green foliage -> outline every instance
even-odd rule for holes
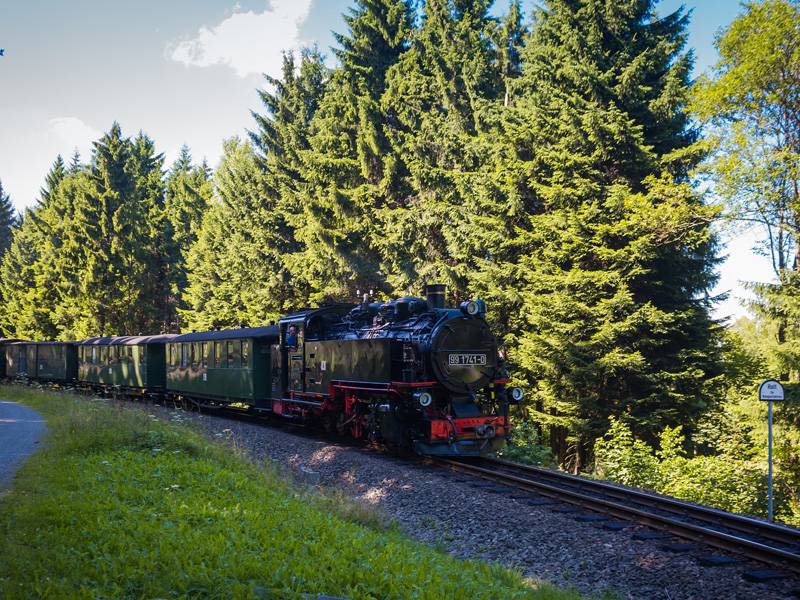
[[[17,223],[17,214],[9,195],[5,193],[2,186],[2,182],[0,182],[0,258],[8,251],[12,241],[13,230]]]
[[[38,204],[28,211],[15,231],[11,246],[0,266],[0,285],[5,300],[0,318],[5,335],[34,339],[73,339],[108,334],[135,334],[174,330],[177,326],[176,310],[184,277],[180,251],[186,249],[197,229],[183,220],[197,220],[210,192],[205,167],[180,173],[165,183],[162,155],[156,153],[154,142],[141,132],[135,139],[124,137],[117,123],[95,144],[90,164],[82,165],[76,153],[67,168],[59,155],[47,176]],[[188,198],[186,189],[191,184],[202,191]]]
[[[548,586],[532,586],[515,573],[477,561],[461,561],[410,540],[396,530],[367,526],[350,519],[358,512],[349,507],[337,508],[339,500],[293,486],[269,467],[259,467],[180,425],[158,422],[142,410],[109,403],[6,387],[3,394],[27,403],[45,414],[51,434],[48,445],[26,464],[11,491],[0,500],[0,596],[10,599],[35,597],[169,597],[173,596],[295,598],[303,594],[329,594],[353,598],[577,598]]]
[[[295,296],[297,287],[285,265],[285,252],[291,244],[289,229],[274,200],[265,192],[266,182],[257,157],[249,143],[234,138],[225,142],[225,153],[214,178],[217,199],[205,213],[197,242],[192,246],[187,259],[188,281],[185,297],[190,307],[181,313],[190,328],[196,329],[238,326],[242,324],[259,325],[270,319],[276,319],[294,308],[287,300]]]
[[[720,57],[711,76],[701,79],[694,91],[692,107],[711,133],[709,140],[713,152],[706,166],[716,192],[727,204],[731,218],[750,225],[757,223],[765,229],[765,242],[758,248],[770,257],[779,283],[752,286],[760,299],[753,306],[761,315],[775,322],[782,379],[798,380],[796,342],[800,334],[800,314],[797,300],[800,247],[798,243],[800,199],[800,4],[792,0],[764,0],[744,3],[742,14],[718,37],[716,44]]]
[[[513,86],[514,104],[500,115],[504,135],[491,161],[494,180],[487,193],[502,198],[490,223],[498,250],[479,261],[472,289],[501,307],[501,328],[511,357],[533,389],[530,408],[535,419],[546,426],[559,462],[577,470],[591,461],[592,441],[606,431],[610,415],[623,415],[635,423],[637,433],[652,439],[663,426],[685,423],[690,429],[707,406],[720,369],[708,293],[715,280],[715,241],[708,225],[718,210],[705,205],[684,179],[700,154],[684,106],[688,95],[691,58],[685,51],[687,17],[682,10],[656,20],[652,0],[606,3],[552,1],[536,14],[536,24],[522,53],[522,73]]]
[[[635,438],[629,426],[618,419],[612,419],[612,424],[607,434],[595,444],[596,465],[595,475],[626,485],[651,489],[668,495],[734,512],[766,517],[767,497],[766,464],[752,453],[752,444],[748,444],[746,454],[740,454],[741,445],[735,443],[719,445],[716,456],[687,456],[685,452],[686,438],[679,427],[665,429],[660,433],[659,450],[655,451],[643,441]],[[776,491],[776,518],[787,523],[797,523],[800,516],[796,500],[792,493],[789,473],[778,470],[775,481]]]
[[[550,448],[542,443],[539,428],[529,420],[512,420],[513,435],[507,446],[500,451],[499,455],[505,459],[526,464],[550,466],[553,462],[553,457]]]
[[[630,486],[654,489],[660,488],[660,477],[658,471],[659,462],[648,445],[641,440],[635,439],[630,428],[621,421],[612,418],[610,428],[604,437],[595,442],[595,457],[596,461],[595,472],[597,476]]]
[[[187,285],[187,262],[190,249],[199,237],[202,220],[212,200],[212,173],[205,161],[198,165],[193,165],[190,150],[185,144],[181,149],[180,154],[167,174],[163,216],[166,220],[161,229],[164,233],[162,245],[168,264],[170,310],[177,311],[188,308],[182,296]],[[177,321],[177,315],[168,315]]]

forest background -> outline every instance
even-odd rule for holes
[[[800,524],[800,403],[797,393],[800,323],[797,234],[800,223],[800,7],[796,0],[767,0],[743,4],[741,14],[716,40],[720,59],[710,75],[693,81],[687,10],[657,17],[654,0],[548,0],[528,15],[515,0],[501,18],[492,17],[489,0],[359,0],[342,21],[332,69],[315,47],[284,56],[281,77],[268,77],[247,136],[227,139],[219,167],[194,162],[188,148],[169,166],[145,132],[128,137],[116,123],[94,143],[91,156],[57,157],[45,180],[37,204],[18,216],[0,187],[0,329],[9,338],[60,339],[263,324],[299,307],[354,300],[363,290],[380,299],[419,292],[423,283],[446,283],[450,302],[481,297],[517,380],[528,389],[509,457],[546,462],[738,511],[765,513],[765,409],[754,400],[757,382],[768,375],[782,379],[790,397],[777,411],[778,519]],[[727,324],[711,317],[720,252],[716,224],[760,223],[778,283],[754,285],[753,317]]]

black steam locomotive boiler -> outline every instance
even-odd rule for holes
[[[497,343],[485,319],[485,305],[481,300],[464,302],[457,308],[445,308],[445,286],[426,286],[426,299],[407,297],[384,303],[371,303],[366,299],[359,305],[330,306],[289,315],[279,322],[280,339],[271,348],[272,412],[288,417],[320,420],[328,427],[358,439],[371,440],[429,455],[477,456],[492,453],[503,445],[509,432],[508,405],[519,401],[523,394],[521,388],[508,388],[508,376],[499,357]]]

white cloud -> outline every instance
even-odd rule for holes
[[[101,137],[102,132],[86,124],[80,119],[76,117],[59,117],[48,120],[48,132],[57,139],[58,148],[58,152],[62,154],[67,161],[76,148],[81,153],[83,160],[87,160],[91,150],[91,142]]]
[[[283,51],[296,49],[300,44],[300,29],[310,12],[311,0],[272,0],[263,12],[238,12],[236,7],[232,15],[215,26],[201,27],[194,38],[172,42],[166,47],[166,55],[170,59],[188,66],[205,67],[215,65],[228,65],[241,77],[262,73],[277,74],[280,69]]]

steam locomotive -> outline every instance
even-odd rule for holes
[[[458,308],[445,308],[445,287],[431,284],[425,288],[426,298],[406,297],[383,303],[362,302],[356,305],[337,305],[301,311],[284,317],[275,326],[154,336],[94,338],[80,342],[6,342],[4,366],[8,376],[74,382],[82,386],[117,394],[157,396],[202,405],[235,405],[249,410],[306,422],[314,422],[345,435],[427,455],[481,456],[493,453],[503,445],[509,433],[508,408],[523,399],[522,389],[509,387],[508,375],[498,353],[497,343],[485,319],[486,305],[480,300],[463,302]]]

